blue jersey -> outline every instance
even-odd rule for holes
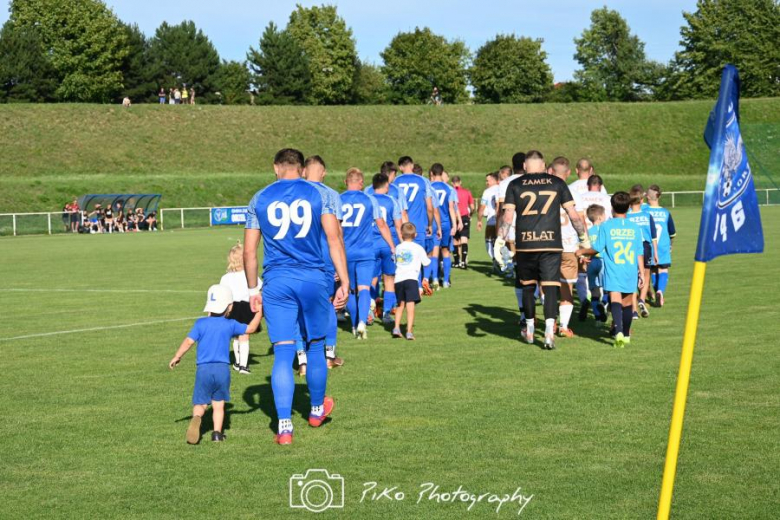
[[[326,284],[326,268],[323,261],[322,240],[323,230],[320,217],[325,214],[336,214],[337,210],[333,203],[320,188],[302,178],[294,180],[278,180],[255,194],[248,206],[246,228],[260,230],[263,238],[264,250],[263,277],[278,276]]]
[[[433,188],[436,200],[440,209],[440,216],[443,229],[450,229],[453,224],[450,217],[450,202],[457,204],[457,195],[455,195],[455,199],[453,199],[453,189],[448,185],[440,181],[432,182],[432,188]]]
[[[613,218],[599,225],[597,240],[592,245],[593,249],[602,254],[605,271],[605,290],[610,291],[615,291],[623,293],[632,293],[636,291],[638,283],[638,256],[643,255],[642,229],[628,218]]]
[[[388,187],[388,195],[393,198],[397,201],[402,211],[406,211],[408,208],[407,202],[401,191],[397,186],[391,183]],[[370,195],[375,195],[375,192],[372,186],[369,186],[364,189],[364,192]]]
[[[396,199],[388,195],[382,194],[375,194],[374,197],[379,205],[380,215],[388,225],[394,244],[399,244],[399,238],[396,231],[395,225],[396,221],[400,221],[402,217],[401,209]],[[374,222],[374,240],[377,248],[389,248]]]
[[[650,243],[656,239],[656,230],[653,218],[646,210],[641,209],[638,211],[629,211],[627,215],[627,219],[636,224],[640,229],[642,233],[642,241]]]
[[[360,191],[352,190],[341,193],[342,215],[342,224],[347,260],[351,262],[363,260],[374,260],[374,226],[376,219],[381,218],[378,202],[374,197]]]
[[[654,220],[658,242],[658,263],[662,265],[672,264],[671,253],[671,240],[676,236],[676,229],[670,212],[666,208],[650,206],[647,210]]]
[[[402,192],[408,207],[408,216],[409,222],[413,223],[417,229],[418,240],[424,239],[425,233],[429,224],[427,210],[427,199],[433,199],[433,192],[429,182],[420,175],[412,174],[403,174],[396,177],[394,183]]]
[[[246,334],[248,326],[223,316],[215,317],[203,317],[198,319],[193,326],[187,337],[197,342],[197,355],[196,363],[199,365],[207,363],[229,363],[230,341],[232,337]]]
[[[312,182],[313,185],[319,189],[328,200],[329,204],[332,204],[336,209],[335,216],[340,222],[342,218],[340,196],[338,192],[331,188],[320,182]],[[328,274],[332,276],[335,272],[335,268],[331,259],[327,235],[323,232],[321,236],[323,259]]]

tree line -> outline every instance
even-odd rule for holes
[[[555,83],[541,39],[500,33],[472,53],[461,40],[447,38],[423,27],[396,35],[381,54],[381,66],[359,60],[352,31],[334,6],[295,7],[285,29],[269,22],[256,45],[249,48],[244,62],[222,60],[209,38],[189,20],[173,26],[164,21],[149,38],[135,25],[123,23],[101,0],[11,0],[10,17],[0,32],[0,102],[115,102],[127,96],[135,102],[156,101],[159,89],[186,84],[197,88],[199,102],[233,104],[425,104],[436,86],[444,103],[502,103],[675,100],[716,97],[721,69],[727,63],[734,63],[741,72],[743,97],[780,96],[780,0],[698,0],[695,12],[684,13],[685,24],[681,29],[680,48],[668,64],[648,60],[643,44],[618,12],[606,7],[592,11],[589,26],[574,40],[578,65],[573,82]]]

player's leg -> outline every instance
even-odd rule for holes
[[[338,331],[337,320],[337,312],[331,303],[329,308],[327,326],[325,341],[325,355],[328,367],[331,368],[338,366],[342,366],[344,362],[342,358],[338,357],[336,353]],[[336,288],[334,283],[332,284],[330,293],[329,294],[329,300],[330,302],[335,295]]]
[[[630,331],[633,319],[632,318],[633,311],[632,308],[632,295],[624,293],[622,295],[622,311],[623,316],[622,331],[624,339],[624,344],[630,343]]]
[[[225,400],[213,400],[211,404],[212,406],[212,416],[214,429],[212,435],[212,441],[219,442],[224,441],[225,437],[223,433],[223,427],[225,412]]]
[[[350,282],[350,293],[348,298],[346,307],[351,319],[353,335],[357,338],[358,310],[358,301],[357,297],[358,293],[356,270],[357,262],[348,260],[347,265]]]
[[[621,348],[624,344],[623,325],[624,316],[623,311],[623,293],[615,291],[610,291],[610,309],[613,320],[613,325],[612,329],[615,340],[615,347]],[[630,315],[628,319],[633,319]]]
[[[244,374],[249,374],[251,373],[248,366],[249,354],[249,335],[242,335],[238,337],[239,347],[239,373]]]
[[[446,288],[450,287],[451,283],[452,260],[450,248],[451,250],[452,242],[451,229],[447,228],[446,231],[447,234],[442,236],[441,251],[442,264],[443,286]]]
[[[234,360],[233,369],[237,371],[240,370],[240,349],[238,336],[232,339],[232,344],[234,356]]]
[[[545,336],[544,345],[546,349],[551,350],[555,349],[554,338],[555,322],[559,308],[560,288],[560,278],[562,263],[562,253],[554,252],[537,253],[537,268],[544,298],[543,304],[545,319]]]
[[[588,309],[591,307],[589,298],[590,290],[587,273],[587,266],[579,262],[578,263],[578,273],[576,285],[577,296],[580,304],[580,308],[578,317],[579,321],[584,321],[587,319]]]
[[[395,279],[394,273],[395,269],[395,264],[391,262],[393,274],[383,274],[384,290],[384,300],[383,307],[384,313],[383,320],[385,323],[389,323],[393,321],[393,310],[396,306]]]
[[[431,251],[428,256],[431,260],[430,264],[426,267],[429,268],[430,274],[428,277],[432,282],[433,289],[438,291],[440,287],[439,280],[439,261],[440,247],[440,243],[438,239],[434,239],[434,244]]]
[[[560,322],[559,335],[562,337],[572,337],[574,335],[569,326],[573,310],[573,284],[578,280],[578,262],[576,256],[572,253],[563,252],[561,256],[560,299],[559,308]]]
[[[399,295],[402,299],[398,301],[397,309],[395,314],[394,327],[392,333],[393,337],[403,337],[400,330],[402,319],[406,305],[405,301],[403,299],[404,297],[403,292]]]
[[[413,327],[414,329],[415,307],[415,301],[411,301],[406,304],[407,320],[407,327],[406,340],[414,340]]]
[[[649,288],[649,283],[651,276],[651,268],[652,260],[650,243],[645,242],[643,243],[644,253],[644,265],[640,267],[644,268],[644,278],[646,282],[639,290],[639,295],[637,303],[637,309],[641,317],[645,318],[649,317],[649,310],[646,301]]]
[[[356,331],[360,339],[367,339],[366,327],[371,306],[370,286],[373,270],[375,264],[374,260],[369,260],[365,261],[357,261],[355,268],[355,272],[357,291],[357,326]]]
[[[201,438],[201,432],[200,430],[203,416],[204,416],[208,406],[204,404],[195,404],[193,407],[192,416],[186,434],[186,442],[189,444],[198,444]]]

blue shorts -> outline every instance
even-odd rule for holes
[[[350,279],[350,288],[356,291],[357,285],[370,286],[373,278],[375,266],[375,262],[374,258],[369,260],[364,260],[348,261],[347,264],[348,275]]]
[[[332,284],[323,285],[309,281],[305,281],[284,277],[266,277],[264,278],[263,295],[263,308],[270,341],[274,344],[281,342],[292,341],[301,336],[309,341],[323,339],[326,335],[329,314],[333,308],[329,299],[332,289]]]
[[[604,285],[604,266],[602,258],[593,257],[588,267],[587,272],[588,283],[590,288],[602,288]]]
[[[448,249],[452,246],[451,226],[442,226],[442,237],[439,243],[439,247]]]
[[[385,247],[380,249],[375,250],[376,258],[376,262],[375,275],[382,275],[394,276],[396,272],[396,266],[394,257],[389,247]]]
[[[230,401],[230,366],[226,363],[205,363],[197,366],[195,380],[192,402],[193,405],[207,405],[214,401]]]

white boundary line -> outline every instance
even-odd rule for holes
[[[120,325],[88,328],[44,333],[25,335],[13,337],[0,338],[0,342],[5,341],[10,341],[24,339],[36,338],[75,333],[99,331],[127,328],[139,326],[152,325],[166,323],[194,320],[203,316],[197,316],[195,317],[189,317],[163,320],[151,321]]]
[[[88,288],[78,289],[59,289],[53,288],[49,289],[39,288],[0,288],[0,292],[43,292],[41,293],[58,292],[97,293],[202,293],[202,290],[184,290],[162,289],[92,289]]]

